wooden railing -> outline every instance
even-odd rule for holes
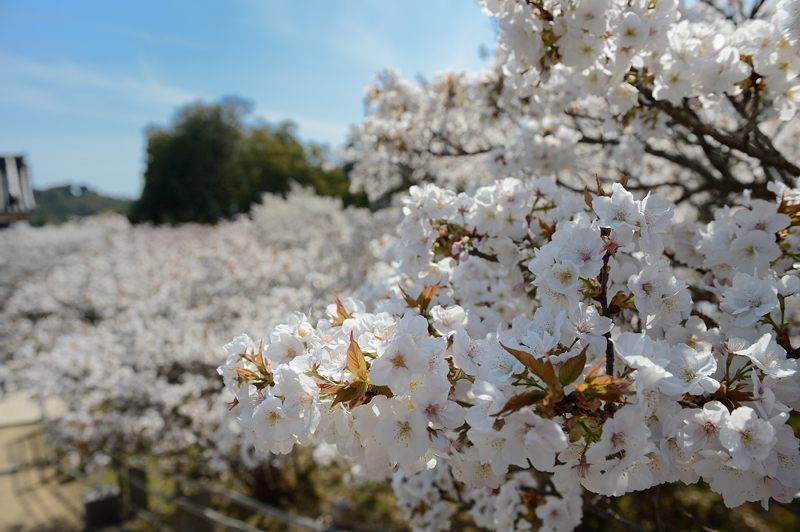
[[[156,465],[148,465],[142,458],[120,459],[113,462],[118,485],[89,489],[84,499],[84,515],[86,530],[94,530],[116,525],[137,517],[155,530],[171,531],[210,532],[221,529],[245,532],[256,532],[263,530],[243,520],[258,522],[269,521],[268,530],[300,530],[318,532],[336,532],[344,530],[321,521],[298,515],[204,480],[198,480]],[[16,473],[33,468],[42,483],[43,466],[54,465],[63,476],[82,482],[86,487],[91,484],[84,473],[67,468],[48,451],[40,430],[34,430],[5,444],[5,452],[12,462],[0,468],[0,475],[11,475],[16,490]],[[239,518],[224,514],[220,507],[237,514]],[[15,425],[37,427],[38,422]],[[150,482],[165,478],[170,482]],[[169,490],[159,487],[162,485],[172,486]]]
[[[0,223],[6,223],[10,222],[26,220],[32,217],[32,212],[0,212]]]
[[[218,498],[251,514],[267,518],[283,529],[287,528],[319,532],[337,532],[341,530],[320,521],[288,512],[237,492],[173,472],[147,467],[141,460],[118,461],[119,492],[122,513],[125,518],[138,517],[159,530],[171,530],[198,532],[210,532],[219,528],[243,532],[256,532],[263,530],[239,519],[226,515],[212,507],[212,498]],[[147,482],[151,472],[170,479],[175,487],[171,492],[156,490]],[[173,516],[161,515],[153,509],[153,499],[159,499],[162,507],[167,503],[175,509]],[[172,528],[166,525],[172,523]]]

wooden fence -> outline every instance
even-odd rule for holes
[[[344,531],[322,521],[294,514],[231,490],[155,466],[148,466],[143,459],[116,460],[114,464],[118,486],[108,486],[104,489],[89,489],[84,499],[84,518],[86,530],[94,530],[116,525],[133,518],[139,518],[155,530],[171,531],[209,532],[220,530],[255,532],[262,530],[242,520],[257,516],[270,522],[268,530],[298,530],[320,532],[337,532]],[[87,484],[85,475],[60,465],[47,449],[39,429],[5,443],[5,451],[11,461],[0,469],[0,475],[10,475],[17,491],[15,474],[19,471],[34,469],[49,465],[54,466],[64,475]],[[237,510],[238,518],[227,515],[213,506],[215,501],[218,507]],[[152,474],[170,481],[165,483],[147,482]],[[153,487],[161,484],[173,486],[169,490]],[[38,423],[25,423],[24,426],[36,427]]]
[[[200,532],[210,532],[220,529],[244,532],[257,532],[261,530],[239,519],[224,514],[212,507],[213,499],[221,500],[250,514],[266,517],[274,524],[270,529],[287,529],[320,532],[337,532],[342,530],[321,521],[297,515],[267,504],[237,492],[193,479],[177,473],[147,467],[140,459],[118,462],[119,493],[122,515],[126,518],[137,516],[158,530],[170,530]],[[156,474],[170,479],[175,488],[170,491],[158,491],[148,483],[149,474]],[[158,499],[162,508],[166,503],[174,507],[174,515],[162,515],[153,509],[154,499]],[[172,522],[172,528],[166,525]]]

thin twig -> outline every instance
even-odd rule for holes
[[[597,501],[593,501],[585,506],[585,509],[590,512],[601,517],[610,518],[629,530],[637,532],[645,532],[645,528],[635,523],[624,518],[612,510],[606,505],[602,507],[594,503]]]

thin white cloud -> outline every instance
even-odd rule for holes
[[[202,94],[186,90],[164,83],[156,78],[148,64],[140,65],[140,76],[109,74],[86,66],[69,63],[49,63],[36,61],[17,55],[0,51],[0,83],[4,84],[0,95],[0,103],[62,114],[76,114],[129,121],[141,122],[144,117],[130,109],[99,107],[93,95],[109,94],[131,103],[175,107],[193,101],[214,99]],[[292,120],[297,124],[303,138],[317,140],[334,144],[342,141],[347,131],[348,124],[327,121],[301,116],[289,116],[284,112],[256,108],[254,116],[273,122]],[[77,89],[77,95],[68,89]]]
[[[126,106],[98,106],[89,95],[82,99],[71,99],[64,96],[63,91],[49,87],[41,87],[26,81],[4,80],[0,74],[0,82],[2,86],[0,93],[0,106],[39,111],[46,113],[76,117],[82,120],[87,119],[98,119],[107,123],[110,121],[122,123],[137,130],[142,126],[143,115],[140,110]]]
[[[400,55],[381,33],[379,29],[369,28],[351,19],[340,20],[336,30],[329,34],[329,44],[348,60],[357,62],[372,69],[385,67],[396,66],[400,59]]]
[[[284,113],[277,112],[260,108],[256,108],[254,112],[255,118],[261,118],[271,123],[277,123],[282,121],[289,120],[297,124],[300,136],[306,140],[311,140],[319,142],[325,142],[335,147],[343,142],[348,131],[349,125],[344,123],[320,120],[301,116],[289,116]]]
[[[134,38],[147,43],[159,46],[174,46],[188,49],[197,50],[207,49],[208,46],[176,35],[166,34],[158,34],[141,31],[131,31],[120,28],[116,28],[108,31],[121,32],[127,34]]]
[[[68,112],[70,108],[48,91],[26,83],[15,80],[3,80],[2,84],[4,88],[0,92],[0,102],[3,102],[27,108],[60,113]]]
[[[105,73],[89,67],[68,63],[52,63],[36,61],[22,56],[0,51],[0,62],[3,66],[0,70],[0,78],[33,81],[51,86],[93,90],[120,96],[127,100],[136,102],[175,105],[202,98],[202,95],[167,84],[147,73],[137,76]]]
[[[85,33],[98,33],[115,38],[126,36],[134,40],[153,45],[160,46],[177,47],[196,50],[207,49],[209,45],[189,39],[177,34],[160,32],[156,33],[147,31],[133,30],[126,24],[119,25],[111,23],[107,17],[94,19],[77,17],[73,17],[68,21],[71,27]],[[16,4],[13,14],[16,24],[30,24],[32,20],[39,24],[43,21],[50,23],[62,24],[65,22],[63,16],[55,15],[49,9],[37,6],[34,2]]]

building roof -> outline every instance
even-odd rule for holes
[[[28,213],[34,210],[35,202],[28,169],[23,156],[19,155],[0,155],[0,213]]]

